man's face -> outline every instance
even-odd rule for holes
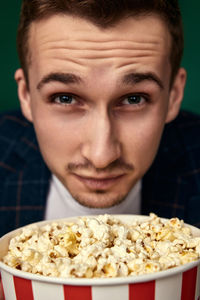
[[[86,20],[68,16],[54,16],[48,19],[32,24],[30,31],[29,47],[31,54],[31,63],[29,67],[29,89],[20,97],[23,111],[26,117],[33,122],[42,154],[49,168],[64,184],[75,199],[84,205],[94,207],[109,207],[123,200],[133,186],[144,174],[150,166],[156,154],[162,133],[164,124],[170,120],[169,104],[170,92],[169,88],[170,76],[170,64],[169,57],[171,42],[169,33],[163,22],[156,16],[125,19],[113,27],[106,29],[101,29]],[[16,76],[20,87],[21,80]]]

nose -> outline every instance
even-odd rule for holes
[[[103,114],[94,115],[90,120],[87,125],[85,142],[82,145],[82,154],[84,158],[91,162],[94,167],[100,169],[106,168],[108,166],[113,162],[120,158],[121,154],[121,147],[119,139],[119,135],[117,135],[117,130],[115,122],[109,115],[109,113],[101,113]]]

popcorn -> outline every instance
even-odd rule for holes
[[[14,268],[28,272],[49,276],[68,278],[93,278],[130,276],[157,272],[191,262],[200,258],[200,237],[193,237],[190,228],[185,226],[183,221],[177,218],[173,218],[167,221],[163,221],[159,217],[152,213],[149,218],[142,221],[137,220],[130,223],[125,223],[113,216],[107,215],[102,215],[94,217],[79,217],[75,223],[65,222],[56,222],[40,227],[36,225],[31,225],[24,228],[20,234],[11,239],[7,255],[3,258],[3,262]]]

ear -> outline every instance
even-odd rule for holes
[[[186,72],[184,68],[180,68],[175,78],[172,86],[170,91],[169,100],[168,111],[166,119],[166,123],[168,123],[176,118],[180,110],[180,107],[183,99],[185,83],[186,83]]]
[[[18,95],[22,112],[26,119],[27,118],[31,123],[32,121],[32,116],[31,103],[31,99],[29,89],[25,78],[24,73],[22,69],[18,69],[15,73],[15,79],[17,83],[18,87]]]

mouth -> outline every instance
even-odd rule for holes
[[[114,185],[118,183],[125,175],[125,174],[118,175],[114,176],[115,175],[110,176],[100,177],[88,177],[82,176],[75,174],[73,174],[76,179],[89,189],[92,190],[105,190],[110,188]]]

